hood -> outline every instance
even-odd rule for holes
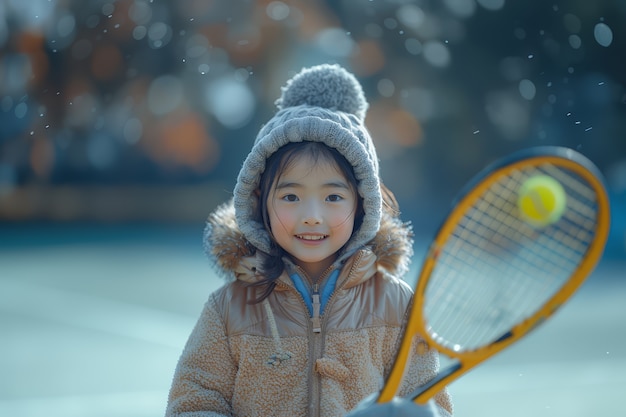
[[[252,148],[243,163],[233,190],[233,198],[237,223],[244,236],[257,248],[266,253],[270,252],[271,238],[262,222],[257,219],[259,183],[268,159],[283,146],[304,141],[322,143],[340,153],[350,165],[358,183],[357,191],[361,198],[364,213],[361,226],[347,245],[345,251],[351,253],[373,239],[380,226],[381,214],[383,203],[380,183],[378,158],[373,141],[364,123],[368,104],[361,85],[354,75],[338,65],[323,64],[303,69],[290,79],[282,89],[281,96],[276,103],[279,110],[259,131]]]

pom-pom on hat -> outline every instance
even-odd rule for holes
[[[268,158],[281,147],[291,142],[314,141],[323,143],[341,153],[352,166],[358,183],[358,191],[363,200],[364,217],[361,225],[346,247],[346,254],[359,248],[375,237],[380,225],[382,201],[379,179],[378,159],[371,138],[363,122],[368,105],[361,86],[353,75],[338,65],[324,64],[304,69],[286,83],[276,104],[279,110],[263,127],[258,134],[252,149],[243,163],[234,191],[234,203],[236,219],[241,231],[249,242],[262,251],[269,252],[271,239],[263,224],[257,220],[258,200],[256,192]]]
[[[354,115],[363,122],[368,105],[361,86],[353,75],[338,66],[322,65],[305,69],[291,79],[282,89],[282,95],[276,102],[277,108],[282,109],[305,104],[311,106],[335,110]]]

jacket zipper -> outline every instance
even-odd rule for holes
[[[312,298],[312,302],[313,312],[311,319],[312,323],[312,329],[314,333],[321,333],[321,322],[320,317],[321,303],[319,291],[319,284],[315,283],[313,286]]]
[[[326,308],[329,309],[338,291],[336,291],[340,288],[340,284],[347,282],[353,274],[356,267],[360,262],[363,255],[362,251],[356,252],[354,261],[351,266],[350,270],[346,276],[341,282],[337,281],[336,286],[334,290],[331,294],[326,304]]]
[[[321,358],[325,347],[325,337],[320,336],[326,333],[326,320],[322,320],[320,314],[321,305],[319,301],[319,286],[317,282],[313,287],[313,310],[314,314],[312,319],[314,332],[313,337],[313,345],[312,349],[313,359],[313,367],[316,358]],[[313,368],[314,381],[311,386],[312,390],[311,395],[310,412],[310,416],[320,416],[321,404],[321,399],[320,395],[321,389],[321,381]],[[345,282],[353,275],[356,265],[359,264],[362,257],[362,252],[358,251],[347,277],[343,282]],[[338,286],[341,282],[337,281],[336,286],[326,304],[326,312],[331,309],[332,302],[337,293]],[[326,278],[330,270],[326,270],[320,277]],[[317,322],[319,326],[319,331],[315,332],[315,323]],[[318,303],[317,311],[316,308],[316,298]],[[317,298],[314,297],[317,293]]]
[[[324,346],[324,337],[323,337],[325,326],[322,322],[321,311],[321,301],[319,291],[319,281],[311,286],[312,303],[313,309],[311,320],[311,342],[309,375],[311,379],[310,386],[310,398],[308,415],[312,417],[319,417],[321,404],[320,401],[321,382],[316,373],[315,366],[316,360],[322,357]],[[362,255],[359,251],[356,256],[358,257],[353,264],[348,276],[351,276]],[[335,296],[337,287],[335,288],[328,301],[326,306],[327,310],[331,305],[331,301]],[[326,278],[332,269],[332,266],[320,276],[320,281]],[[296,267],[299,273],[310,282],[308,276],[301,268]],[[306,304],[301,294],[296,290],[297,293],[306,310]]]
[[[322,333],[321,310],[321,301],[319,291],[319,282],[327,277],[333,268],[329,267],[320,277],[318,281],[311,286],[311,293],[313,306],[313,310],[311,320],[311,333],[310,366],[309,370],[310,380],[310,388],[309,417],[320,417],[320,400],[321,382],[319,376],[317,375],[315,367],[317,359],[322,358],[323,342],[324,338]],[[310,283],[310,278],[301,268],[297,267],[299,273]]]
[[[331,266],[321,274],[320,279],[316,282],[311,285],[310,290],[311,288],[312,307],[313,309],[311,318],[312,328],[313,333],[321,333],[322,328],[321,323],[321,300],[319,290],[319,282],[327,278],[329,274],[334,268]],[[300,275],[300,276],[304,277],[306,282],[312,282],[306,273],[306,272],[299,267],[295,267]]]
[[[319,300],[319,284],[313,286],[317,293],[318,307],[317,320],[321,323],[317,331],[312,317],[309,322],[308,331],[310,335],[311,347],[309,355],[309,379],[310,383],[308,416],[313,417],[320,417],[320,381],[315,372],[315,363],[322,354],[322,345],[321,322],[319,315],[319,310],[321,307]],[[296,293],[302,304],[304,311],[308,314],[309,310],[303,297],[298,290],[285,284],[278,284],[288,288]],[[304,272],[298,268],[304,277],[308,277]],[[313,307],[314,315],[315,317],[315,307]]]

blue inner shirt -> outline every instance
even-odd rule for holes
[[[336,285],[340,270],[339,269],[335,269],[328,278],[319,290],[320,298],[320,315],[322,315],[327,302],[334,290]],[[297,273],[293,273],[290,277],[293,282],[295,287],[301,295],[307,306],[310,316],[313,317],[313,307],[312,294],[302,278]]]

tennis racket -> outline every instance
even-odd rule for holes
[[[565,303],[591,272],[602,255],[609,231],[610,212],[608,199],[600,172],[586,157],[570,149],[561,147],[535,147],[515,153],[486,167],[463,189],[429,247],[417,281],[414,300],[393,367],[376,402],[383,403],[392,400],[401,384],[415,334],[421,336],[429,347],[452,359],[452,365],[443,369],[429,382],[409,395],[416,403],[424,403],[451,382],[466,372],[522,338]],[[536,175],[547,175],[560,182],[566,194],[566,207],[561,217],[555,222],[543,227],[534,226],[523,219],[517,205],[518,190],[527,179]]]

